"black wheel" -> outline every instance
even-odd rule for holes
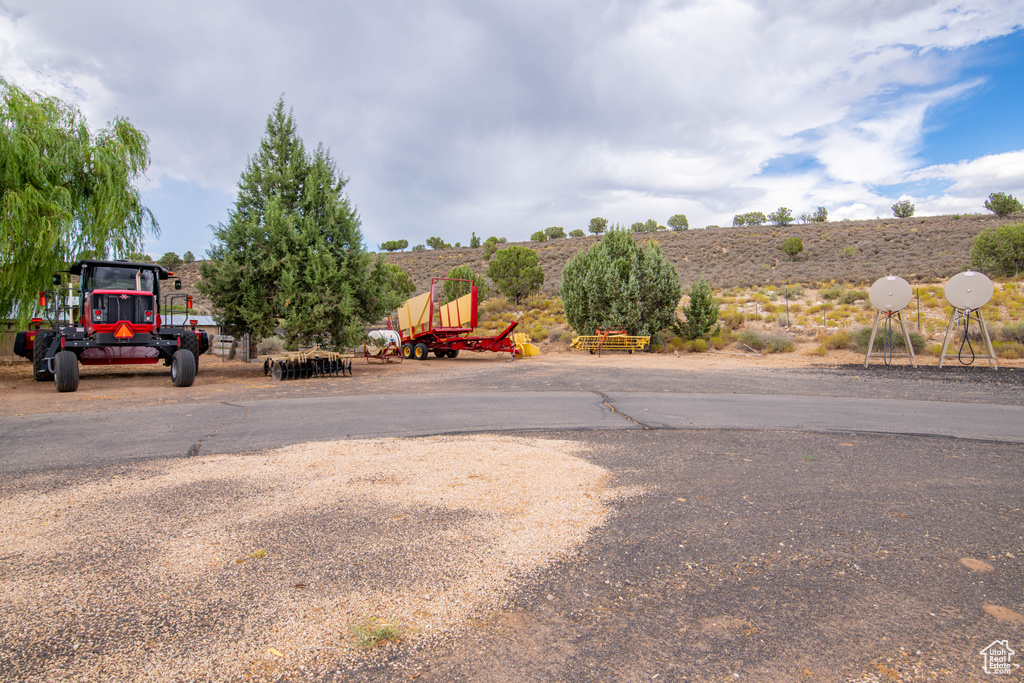
[[[195,356],[189,351],[185,349],[180,349],[174,353],[172,360],[171,371],[172,384],[177,387],[188,387],[192,385],[196,376]]]
[[[42,332],[37,332],[34,342],[33,351],[33,369],[34,379],[39,382],[52,381],[55,375],[47,369],[43,361],[48,346],[52,339],[52,335],[43,334]]]
[[[413,350],[413,354],[417,360],[426,360],[429,354],[429,349],[425,343],[420,342],[416,344]]]
[[[408,342],[402,345],[402,352],[403,358],[408,359],[413,357],[413,344]]]
[[[58,392],[72,392],[77,391],[79,384],[79,368],[77,356],[71,350],[62,350],[55,355],[54,360],[54,379],[55,387]]]
[[[457,357],[459,354],[459,350],[457,349],[453,349],[448,351],[448,357],[453,359]]]
[[[195,374],[198,374],[199,366],[199,340],[194,332],[186,330],[180,337],[180,348],[188,350],[192,353],[195,359]]]
[[[595,354],[597,353],[597,349],[595,348],[590,348],[589,351],[590,354]]]
[[[449,356],[449,352],[448,350],[444,350],[436,349],[434,352],[435,357],[440,358],[444,358]]]

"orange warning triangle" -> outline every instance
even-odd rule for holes
[[[114,334],[115,338],[122,339],[130,339],[134,334],[126,323],[121,323],[117,329]]]

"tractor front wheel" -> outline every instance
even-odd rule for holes
[[[72,392],[77,391],[79,384],[79,368],[78,359],[74,352],[67,350],[62,350],[55,355],[54,362],[54,379],[55,387],[58,392]]]
[[[195,333],[187,329],[180,337],[180,348],[190,351],[193,355],[195,360],[195,374],[198,374],[199,364],[199,342]]]
[[[429,350],[428,346],[424,343],[421,342],[416,344],[413,350],[414,355],[417,360],[426,360],[429,354]]]
[[[37,332],[34,340],[33,351],[33,373],[35,381],[43,382],[54,380],[54,374],[48,370],[44,361],[45,354],[53,335],[46,335],[41,332]]]
[[[190,350],[180,349],[173,354],[171,366],[171,376],[173,385],[177,387],[188,387],[193,384],[196,374],[196,370],[195,357]]]

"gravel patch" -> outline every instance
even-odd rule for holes
[[[609,516],[608,501],[632,492],[609,488],[610,472],[579,457],[581,446],[568,441],[479,435],[312,443],[258,454],[205,457],[99,469],[88,474],[42,473],[0,487],[0,679],[88,681],[275,680],[295,674],[308,675],[364,656],[353,629],[384,626],[401,641],[422,643],[460,630],[470,619],[496,607],[500,594],[522,577],[569,553]]]

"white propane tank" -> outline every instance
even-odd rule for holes
[[[396,346],[401,347],[400,337],[397,332],[392,330],[373,330],[368,333],[368,338],[364,345],[364,349],[369,351],[373,355],[381,352],[388,346],[389,342],[393,342]]]

